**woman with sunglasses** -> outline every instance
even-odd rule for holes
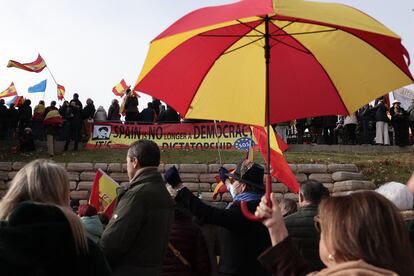
[[[269,248],[258,258],[265,268],[277,275],[410,275],[414,275],[413,259],[407,232],[402,218],[393,204],[381,195],[371,191],[355,193],[351,195],[327,198],[322,201],[319,207],[319,215],[315,217],[315,226],[321,233],[319,252],[321,259],[327,268],[317,272],[310,273],[309,268],[292,243],[285,225],[277,200],[272,193],[271,199],[272,207],[268,206],[264,196],[256,211],[257,216],[263,218],[263,223],[268,229],[273,247]]]

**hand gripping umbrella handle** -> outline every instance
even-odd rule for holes
[[[266,177],[266,190],[265,197],[266,195],[267,204],[269,208],[272,208],[272,204],[270,196],[271,195],[272,187],[272,178],[270,174],[269,173]],[[247,206],[247,202],[243,201],[239,204],[241,204],[241,210],[244,216],[248,219],[252,221],[262,221],[262,219],[257,217],[248,210]]]

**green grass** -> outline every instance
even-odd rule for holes
[[[405,183],[412,172],[409,168],[410,164],[414,158],[412,153],[383,153],[379,154],[371,153],[348,153],[326,152],[288,152],[284,155],[289,163],[319,163],[323,164],[336,163],[352,163],[358,166],[367,179],[371,180],[378,184],[393,180]],[[37,151],[29,154],[25,153],[10,154],[10,146],[0,146],[0,162],[9,161],[13,162],[18,161],[28,162],[28,161],[40,158],[52,159],[57,162],[85,162],[100,163],[125,162],[126,153],[126,149],[84,150],[82,149],[76,152],[69,151],[64,153],[60,153],[51,158],[43,151]],[[217,150],[181,150],[169,149],[167,150],[162,150],[161,157],[162,163],[200,163],[209,164],[220,163]],[[245,153],[234,151],[221,151],[222,163],[236,163],[245,157]],[[259,163],[264,163],[263,158],[259,152],[255,152],[255,161]]]

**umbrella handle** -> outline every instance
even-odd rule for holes
[[[252,221],[262,221],[262,219],[257,217],[248,210],[247,206],[247,202],[243,201],[241,201],[240,205],[242,213],[246,218]],[[270,174],[269,173],[266,177],[266,190],[265,197],[266,195],[267,204],[269,208],[272,208],[272,204],[270,196],[271,195],[272,187],[272,178]]]

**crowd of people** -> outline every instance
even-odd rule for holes
[[[80,142],[88,142],[92,131],[92,127],[95,122],[115,122],[131,124],[156,124],[185,122],[172,107],[163,105],[160,100],[153,98],[140,113],[138,107],[138,95],[128,90],[120,105],[117,99],[113,100],[107,111],[101,105],[96,109],[93,100],[88,98],[84,106],[79,99],[79,95],[75,93],[72,100],[63,102],[59,109],[56,105],[56,101],[52,101],[48,107],[42,99],[32,110],[30,99],[26,99],[17,109],[12,103],[8,109],[3,99],[0,99],[0,139],[19,140],[19,150],[24,151],[32,151],[35,147],[35,140],[48,140],[49,155],[54,155],[54,143],[56,139],[66,142],[63,150],[69,150],[70,141],[74,142],[73,150],[77,150]],[[414,130],[414,103],[405,111],[399,102],[395,100],[389,108],[382,97],[375,101],[374,107],[368,104],[349,116],[324,116],[301,119],[272,125],[279,135],[287,144],[343,144],[347,145],[368,144],[405,146],[413,144]],[[44,121],[48,113],[56,110],[62,120],[56,123],[45,125]],[[196,122],[196,120],[189,120],[189,122]],[[125,120],[120,121],[123,115]]]
[[[397,100],[393,101],[391,107],[387,106],[383,98],[379,98],[374,102],[374,106],[368,104],[361,108],[356,112],[347,116],[323,116],[310,118],[300,119],[290,122],[281,123],[274,126],[277,132],[285,142],[301,144],[305,143],[322,144],[336,144],[355,145],[368,144],[405,146],[413,144],[414,130],[414,102],[405,110]]]
[[[96,110],[93,100],[88,98],[84,106],[79,99],[79,95],[75,93],[70,101],[64,101],[58,108],[56,101],[51,101],[50,105],[46,106],[44,101],[40,100],[38,104],[32,109],[32,104],[30,99],[26,99],[16,108],[12,103],[8,108],[5,104],[4,99],[0,99],[0,140],[19,140],[19,149],[22,151],[32,151],[36,148],[34,141],[42,141],[47,140],[50,155],[54,154],[54,140],[66,141],[64,148],[65,151],[69,149],[70,141],[74,143],[73,149],[78,151],[79,142],[85,142],[89,140],[92,131],[92,127],[95,122],[110,122],[121,123],[121,117],[126,116],[123,122],[131,124],[176,123],[180,122],[180,116],[172,107],[163,105],[158,99],[153,98],[152,102],[148,102],[147,106],[140,113],[138,107],[138,96],[128,89],[120,105],[118,99],[113,99],[107,111],[100,105]],[[56,120],[46,124],[45,119],[49,113],[53,111],[59,111],[56,115],[60,116],[61,120]]]
[[[406,184],[391,182],[374,191],[360,191],[340,196],[331,197],[327,188],[318,181],[308,180],[301,183],[297,203],[287,199],[280,203],[272,193],[270,203],[265,198],[264,167],[249,160],[242,160],[232,173],[221,167],[218,173],[234,200],[223,208],[206,203],[184,186],[178,171],[174,166],[168,169],[163,177],[158,170],[161,152],[153,141],[138,140],[129,147],[126,158],[129,183],[117,189],[116,205],[110,218],[87,204],[71,209],[68,175],[64,168],[50,161],[36,160],[23,167],[15,176],[7,193],[0,202],[0,264],[4,275],[234,275],[312,275],[414,275],[413,249],[414,235],[414,213],[413,209],[414,177]],[[209,245],[202,227],[207,225],[214,227],[218,238],[218,248]],[[262,221],[250,221],[241,212],[241,201],[247,202],[247,207]]]

